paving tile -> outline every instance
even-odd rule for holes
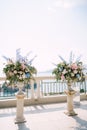
[[[79,107],[75,108],[75,112],[79,114],[75,116],[68,116],[65,114],[64,113],[66,110],[66,103],[47,104],[43,105],[36,105],[24,107],[24,115],[27,122],[25,123],[16,124],[15,125],[14,120],[16,116],[16,108],[10,108],[0,109],[0,129],[3,130],[87,130],[87,101],[82,101]]]

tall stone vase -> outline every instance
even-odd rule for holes
[[[16,114],[15,123],[22,123],[26,122],[24,115],[24,100],[25,94],[22,90],[23,87],[23,83],[22,82],[18,82],[17,85],[19,89],[19,91],[15,94],[17,99],[16,108]]]
[[[76,92],[76,91],[72,89],[72,83],[67,83],[67,88],[69,89],[65,90],[65,92],[67,96],[67,111],[64,113],[67,114],[69,116],[74,116],[78,114],[74,111],[74,108],[73,99]]]

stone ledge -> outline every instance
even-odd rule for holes
[[[67,100],[67,96],[65,95],[57,95],[59,96],[56,95],[54,96],[48,96],[42,97],[38,99],[37,98],[33,99],[25,98],[24,101],[24,106],[33,105],[45,104],[54,103],[60,103],[68,101]],[[16,98],[14,99],[5,99],[7,100],[3,99],[5,100],[0,100],[0,108],[16,107],[16,103],[17,99]],[[87,100],[87,95],[85,94],[80,94],[80,100],[82,101],[83,100]]]

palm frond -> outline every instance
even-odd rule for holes
[[[65,64],[66,62],[63,57],[59,55],[59,57]]]
[[[33,52],[31,51],[27,53],[25,57],[27,57]]]
[[[80,56],[76,58],[76,63],[78,63],[81,59],[82,55],[80,55]]]
[[[11,58],[5,57],[7,56],[1,56],[7,61]]]
[[[53,63],[52,64],[56,66],[58,65],[54,63]]]
[[[33,61],[37,56],[34,56],[32,59],[27,62],[30,66],[31,65]]]

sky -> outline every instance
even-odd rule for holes
[[[14,58],[16,54],[16,50],[21,47],[21,54],[25,56],[28,52],[32,52],[29,57],[29,58],[33,57],[37,55],[32,64],[33,65],[37,68],[37,71],[43,71],[52,69],[54,67],[53,63],[57,64],[60,60],[58,56],[60,55],[67,60],[68,60],[70,52],[72,51],[76,56],[82,55],[82,60],[85,64],[87,61],[87,0],[0,0],[0,72],[2,72],[3,67],[3,63],[6,61],[1,57],[4,55],[10,58]]]

